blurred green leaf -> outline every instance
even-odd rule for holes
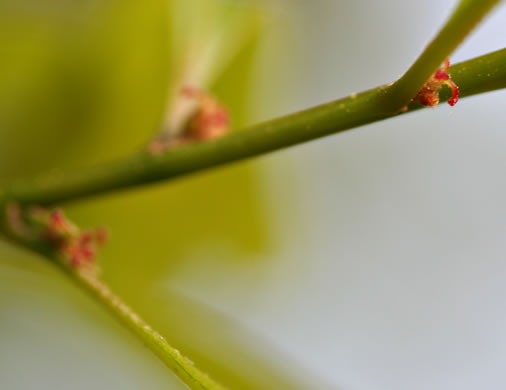
[[[47,170],[61,165],[76,166],[114,158],[131,152],[158,128],[163,112],[168,80],[168,63],[167,4],[165,0],[153,0],[142,2],[131,0],[112,0],[101,2],[89,0],[66,5],[66,12],[60,11],[61,2],[48,2],[45,8],[34,1],[23,1],[24,6],[0,3],[0,48],[2,60],[0,70],[0,175],[3,180]]]
[[[0,183],[21,176],[49,170],[60,165],[75,167],[117,158],[144,146],[160,127],[171,97],[185,82],[210,89],[229,107],[234,127],[240,127],[246,122],[252,82],[250,77],[261,35],[263,13],[256,2],[218,0],[162,1],[109,0],[105,2],[87,1],[61,6],[60,2],[26,2],[26,7],[0,3],[1,49],[4,60],[0,68]],[[154,286],[173,277],[178,268],[196,248],[225,245],[233,248],[234,256],[222,259],[220,272],[226,275],[228,266],[260,260],[274,249],[269,237],[269,220],[257,181],[257,166],[248,163],[191,178],[176,183],[84,202],[67,207],[68,213],[84,226],[105,225],[112,231],[112,241],[100,258],[105,278],[175,345],[219,381],[235,389],[308,389],[294,372],[283,371],[277,362],[287,360],[249,332],[238,328],[231,320],[175,292],[154,290]],[[26,273],[15,271],[18,266],[46,270],[49,264],[10,261],[13,252],[0,245],[0,258],[10,282],[4,284],[4,295],[26,283]],[[27,288],[33,292],[51,284],[57,292],[62,286],[59,276],[44,271],[36,278],[44,282]],[[153,300],[166,310],[153,310]],[[103,320],[90,316],[89,323]],[[16,257],[28,256],[16,252]]]

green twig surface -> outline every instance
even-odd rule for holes
[[[127,305],[100,279],[92,273],[77,269],[70,271],[81,286],[91,293],[117,317],[127,326],[187,385],[191,390],[225,390],[224,387],[213,380],[207,375],[198,369],[193,362],[184,356],[175,348],[170,345],[158,332],[153,329],[137,314]]]
[[[51,243],[45,240],[33,240],[27,239],[17,234],[10,227],[4,215],[2,224],[0,224],[0,232],[14,244],[27,248],[53,261],[82,288],[110,311],[118,320],[129,328],[151,351],[156,354],[163,363],[189,388],[193,390],[227,390],[223,386],[215,381],[195,366],[193,362],[168,343],[165,338],[150,326],[129,306],[117,295],[111,289],[98,275],[94,268],[80,267],[71,266],[67,259],[61,257],[55,250]]]
[[[410,101],[434,72],[453,52],[465,38],[476,26],[501,0],[461,0],[456,8],[444,26],[437,35],[430,43],[411,67],[406,72],[403,76],[388,88],[383,99],[383,107],[390,112],[397,112],[409,103]]]
[[[160,181],[263,154],[377,121],[404,114],[424,107],[413,103],[408,105],[406,111],[396,113],[386,112],[378,102],[384,95],[385,85],[360,93],[351,95],[342,99],[290,115],[259,124],[243,130],[234,132],[217,140],[192,144],[168,151],[160,155],[154,156],[146,150],[125,160],[110,163],[99,167],[83,169],[78,171],[56,172],[30,180],[23,180],[12,184],[0,197],[0,202],[12,200],[22,204],[32,204],[49,205]],[[506,48],[453,66],[448,71],[459,87],[461,98],[506,87]],[[440,96],[442,103],[450,97],[444,88]]]

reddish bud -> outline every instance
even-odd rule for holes
[[[149,149],[152,154],[158,155],[165,151],[196,141],[203,141],[218,138],[227,133],[229,125],[229,116],[226,108],[218,102],[216,98],[197,88],[189,86],[185,86],[180,91],[181,97],[192,101],[188,107],[192,108],[185,114],[183,122],[184,126],[178,127],[176,133],[163,132],[154,140],[149,144]]]
[[[49,219],[51,219],[50,220],[48,228],[52,234],[62,234],[66,229],[66,220],[61,209],[56,209],[51,212]]]
[[[435,73],[433,77],[437,80],[449,80],[449,76],[446,72],[441,69],[438,69]]]
[[[451,88],[452,92],[452,94],[449,100],[448,99],[448,103],[450,106],[454,106],[457,102],[459,98],[459,89],[457,85],[451,80],[449,80],[445,83]]]
[[[89,246],[85,246],[81,247],[79,252],[85,260],[91,261],[93,260],[95,256],[95,252],[93,247]]]
[[[91,233],[89,232],[83,232],[79,238],[79,240],[82,245],[86,245],[92,242],[93,238]]]
[[[217,138],[223,136],[228,130],[229,120],[229,116],[225,107],[219,103],[215,98],[204,92],[195,88],[189,87],[184,87],[181,92],[183,96],[194,99],[196,99],[199,105],[197,110],[191,118],[188,124],[188,130],[187,137],[191,139],[200,140],[205,140]]]
[[[67,219],[61,209],[48,210],[38,206],[32,206],[24,210],[18,205],[13,203],[8,205],[6,211],[8,223],[11,230],[15,233],[29,238],[33,240],[45,241],[54,251],[57,255],[68,263],[71,267],[90,266],[95,266],[94,262],[98,246],[104,245],[107,240],[107,231],[102,228],[97,229],[93,231],[82,231],[68,219]]]
[[[452,91],[451,97],[448,101],[449,106],[453,106],[457,103],[459,96],[458,86],[452,81],[450,76],[447,72],[450,65],[449,60],[446,59],[442,68],[436,70],[432,77],[426,82],[424,86],[417,94],[413,100],[414,101],[425,106],[434,106],[439,104],[439,91],[443,85],[447,85]]]

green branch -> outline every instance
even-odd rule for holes
[[[377,121],[404,114],[424,107],[411,103],[405,113],[386,113],[378,102],[384,93],[385,85],[304,111],[262,123],[241,131],[234,132],[217,140],[193,144],[169,151],[159,156],[155,156],[146,151],[124,160],[82,170],[52,173],[32,180],[23,180],[12,184],[0,197],[0,201],[14,200],[22,204],[32,204],[49,205],[160,181],[263,154]],[[461,98],[506,87],[506,48],[498,51],[452,66],[449,71],[454,81],[459,85]],[[443,89],[440,101],[448,100],[449,94]]]
[[[127,305],[101,280],[91,273],[85,272],[78,269],[70,271],[81,286],[89,292],[111,311],[116,317],[136,334],[187,386],[193,390],[225,390],[225,388],[213,380],[207,375],[199,370],[189,359],[184,356],[176,349],[169,344],[159,333],[154,330]]]
[[[16,236],[9,231],[6,205],[11,201],[24,205],[49,205],[164,180],[259,155],[420,109],[420,105],[409,103],[433,73],[483,17],[497,4],[500,0],[462,0],[445,26],[408,71],[395,84],[382,86],[304,111],[276,119],[233,133],[217,140],[186,145],[159,155],[153,155],[147,150],[127,159],[94,168],[50,174],[31,180],[19,181],[0,193],[0,230],[20,244],[54,258],[50,252]],[[90,293],[126,325],[171,369],[193,390],[224,390],[221,386],[199,370],[144,321],[128,306],[96,275],[80,268],[75,268],[64,262],[58,262],[82,287]],[[460,87],[460,97],[506,88],[506,48],[487,55],[452,66],[449,71],[454,82]],[[447,100],[450,94],[444,89],[440,94],[441,101]]]
[[[382,105],[387,112],[396,112],[406,106],[435,71],[453,52],[476,26],[501,0],[461,0],[456,8],[444,26],[437,35],[430,43],[416,61],[406,72],[402,77],[385,90],[385,95],[382,99]]]
[[[9,219],[4,216],[3,222],[0,226],[0,230],[12,243],[31,250],[53,261],[83,289],[110,311],[117,319],[131,330],[169,369],[173,371],[178,378],[192,390],[227,390],[194,365],[195,364],[167,342],[165,338],[152,328],[129,306],[117,295],[111,289],[98,275],[96,268],[78,267],[72,266],[67,259],[63,257],[49,240],[42,238],[35,239],[22,236],[10,226]]]

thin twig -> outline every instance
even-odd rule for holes
[[[123,300],[110,289],[106,283],[95,275],[84,270],[76,269],[71,272],[80,285],[82,287],[96,298],[104,305],[142,340],[181,380],[193,390],[226,390],[223,386],[219,384],[197,368],[191,360],[181,354],[180,351],[170,345],[163,336],[149,326],[133,309],[123,302]]]
[[[290,115],[259,124],[244,130],[235,131],[219,139],[192,144],[168,151],[160,155],[154,156],[146,150],[127,159],[77,171],[67,171],[55,172],[30,180],[22,180],[12,184],[4,193],[0,193],[0,204],[9,200],[14,200],[22,204],[32,204],[49,205],[170,179],[198,171],[260,155],[374,122],[404,114],[424,107],[413,103],[408,106],[406,111],[396,113],[386,112],[378,102],[384,96],[385,85],[360,93],[351,95],[342,99]],[[454,81],[459,85],[461,98],[498,89],[506,88],[506,48],[453,66],[448,70]],[[441,101],[447,100],[449,96],[444,89],[441,94]]]
[[[397,112],[409,103],[411,98],[421,89],[424,84],[434,72],[453,52],[462,42],[476,26],[501,0],[461,0],[441,30],[425,49],[412,66],[406,72],[401,78],[394,83],[385,91],[385,95],[382,100],[382,106],[389,112]]]
[[[20,213],[6,213],[0,225],[0,232],[14,244],[31,250],[50,260],[74,280],[77,284],[111,312],[118,320],[129,328],[151,351],[156,354],[165,365],[174,372],[177,377],[192,390],[227,390],[223,386],[215,381],[195,366],[191,360],[181,354],[179,350],[170,345],[165,338],[150,326],[128,305],[117,295],[112,290],[99,275],[99,268],[95,258],[91,259],[92,263],[76,264],[68,258],[67,254],[48,233],[47,226],[42,230],[34,230],[32,234],[25,234],[28,230],[20,231],[16,228],[20,225],[30,230],[31,225],[27,225],[22,215],[23,211],[18,209]],[[69,221],[65,219],[63,223],[68,227]],[[11,204],[7,211],[15,206]],[[72,224],[78,232],[80,230]]]

